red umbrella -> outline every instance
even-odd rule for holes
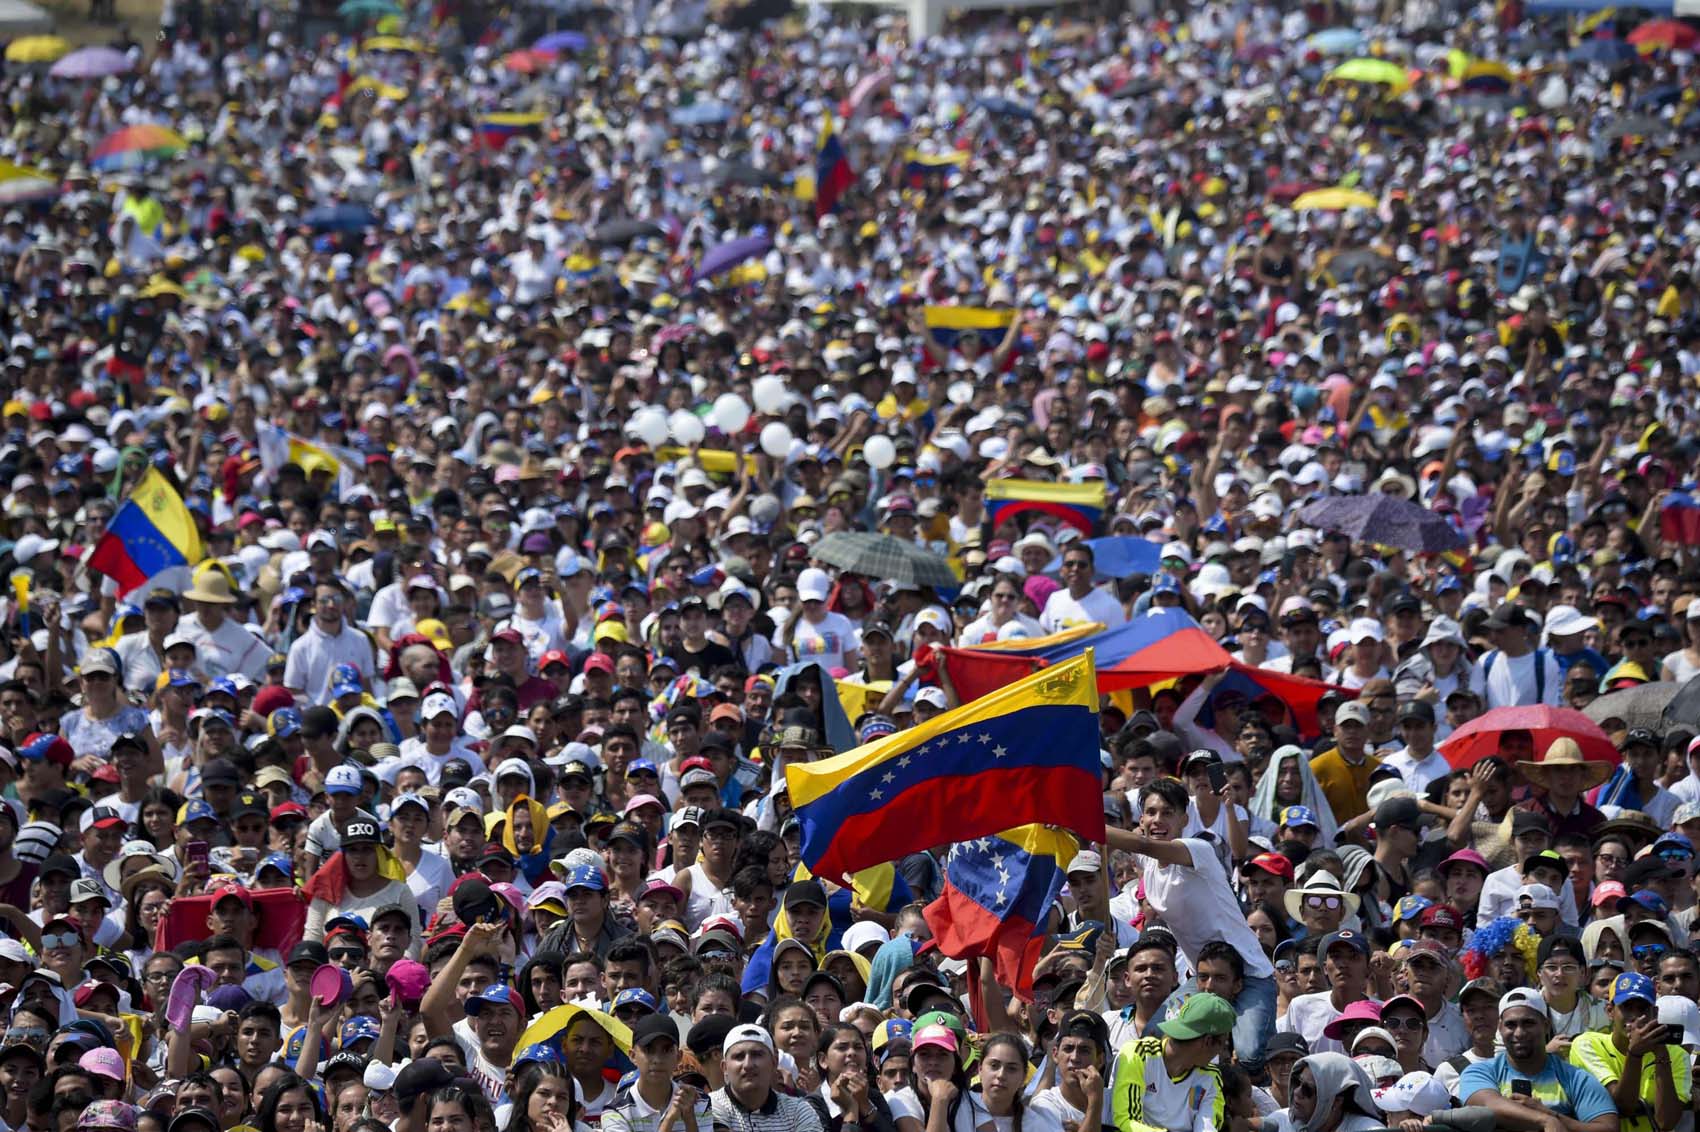
[[[1604,730],[1584,714],[1573,709],[1536,705],[1492,709],[1456,730],[1437,748],[1454,769],[1469,769],[1482,759],[1499,753],[1499,737],[1507,731],[1527,731],[1533,734],[1535,761],[1541,760],[1554,740],[1565,736],[1577,742],[1586,760],[1604,762],[1614,766],[1620,762],[1619,752]]]
[[[1700,40],[1700,33],[1690,26],[1677,20],[1665,19],[1649,21],[1635,28],[1626,38],[1629,43],[1639,46],[1647,46],[1664,49],[1692,49]]]

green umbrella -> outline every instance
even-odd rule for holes
[[[338,9],[339,16],[348,21],[358,21],[375,20],[403,14],[400,6],[392,0],[344,0]]]

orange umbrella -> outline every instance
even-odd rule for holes
[[[1626,37],[1628,42],[1639,47],[1691,50],[1700,42],[1700,33],[1687,24],[1671,19],[1652,20],[1637,27]]]

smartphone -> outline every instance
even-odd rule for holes
[[[1215,763],[1207,767],[1208,778],[1212,792],[1218,793],[1226,786],[1228,779],[1228,774],[1225,764]]]
[[[199,866],[203,869],[208,865],[209,843],[201,840],[194,840],[187,843],[185,850],[186,867],[191,868]]]
[[[1512,1081],[1511,1086],[1513,1095],[1524,1096],[1532,1096],[1532,1082],[1526,1079],[1519,1079]]]

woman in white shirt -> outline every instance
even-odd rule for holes
[[[855,627],[847,617],[827,610],[826,601],[830,591],[830,581],[824,571],[812,568],[802,572],[796,584],[801,611],[788,619],[777,643],[793,663],[804,661],[818,662],[829,672],[836,669],[853,670],[859,662],[859,648]]]
[[[989,595],[989,606],[984,614],[972,622],[959,636],[959,643],[965,647],[971,647],[1006,639],[1002,630],[1011,625],[1019,626],[1024,637],[1035,638],[1045,635],[1043,628],[1037,620],[1026,616],[1021,612],[1022,590],[1013,576],[1000,574],[993,583]]]

